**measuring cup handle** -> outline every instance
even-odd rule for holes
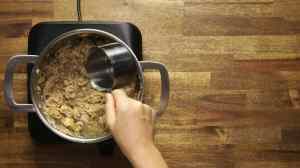
[[[20,104],[15,101],[13,94],[13,86],[12,88],[13,82],[13,76],[15,69],[16,65],[23,63],[33,63],[37,60],[38,56],[34,55],[18,55],[10,58],[7,64],[5,73],[4,86],[4,98],[6,101],[8,105],[13,111],[20,112],[35,112],[35,107],[34,109],[33,104]]]
[[[160,103],[160,107],[158,112],[156,115],[158,116],[162,114],[166,109],[168,104],[170,88],[169,83],[169,75],[167,69],[164,64],[158,62],[146,61],[140,61],[141,67],[142,65],[143,70],[146,69],[152,69],[159,70],[161,78],[161,90]]]

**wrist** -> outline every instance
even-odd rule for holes
[[[128,158],[130,161],[134,166],[135,167],[142,167],[138,165],[140,165],[145,162],[145,158],[148,158],[155,155],[158,151],[154,144],[153,143],[149,143],[149,144],[142,145],[138,145],[134,151],[135,152],[130,153],[128,157]]]
[[[153,145],[145,147],[144,148],[140,153],[136,153],[136,155],[130,160],[133,165],[133,167],[138,168],[168,168],[168,167],[161,154],[157,148]]]

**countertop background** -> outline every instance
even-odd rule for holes
[[[300,167],[300,59],[300,1],[296,0],[82,0],[83,10],[82,9],[83,20],[129,21],[135,24],[142,30],[145,59],[159,61],[166,64],[170,72],[171,82],[171,93],[169,107],[157,124],[156,143],[170,167],[204,168],[293,168]],[[27,52],[27,34],[33,25],[42,21],[67,20],[76,20],[76,1],[68,0],[0,0],[0,90],[1,94],[0,109],[0,167],[45,168],[49,167],[62,168],[70,168],[131,167],[128,162],[117,148],[113,156],[101,156],[94,145],[80,145],[76,144],[60,145],[49,144],[39,145],[33,143],[27,129],[25,113],[15,113],[9,110],[3,99],[3,82],[5,65],[10,56]],[[149,71],[146,75],[146,103],[156,105],[159,97],[160,81],[159,73]],[[17,68],[15,79],[15,95],[19,102],[26,102],[26,70],[24,65]]]

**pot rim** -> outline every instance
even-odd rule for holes
[[[32,99],[33,105],[39,117],[46,126],[47,127],[53,132],[57,135],[65,139],[73,142],[82,143],[92,143],[101,142],[109,139],[113,136],[109,133],[103,136],[94,138],[83,138],[71,136],[64,133],[60,131],[49,123],[48,121],[42,113],[39,108],[37,103],[37,98],[34,87],[36,87],[36,83],[33,81],[36,81],[38,69],[38,66],[43,57],[48,53],[50,49],[54,47],[58,42],[66,38],[71,36],[76,35],[83,33],[88,33],[101,35],[109,38],[115,41],[120,43],[125,46],[134,58],[137,65],[137,69],[139,81],[139,93],[137,97],[140,101],[143,101],[144,85],[143,69],[137,58],[135,54],[132,50],[126,43],[116,36],[108,32],[96,29],[76,29],[69,31],[62,34],[57,37],[50,42],[42,51],[39,56],[39,60],[35,63],[31,73],[30,86],[30,92],[32,96]]]

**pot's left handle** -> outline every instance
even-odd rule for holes
[[[5,76],[4,83],[4,98],[6,101],[8,105],[13,111],[20,112],[35,112],[35,108],[34,108],[33,104],[20,104],[15,101],[13,94],[13,86],[12,88],[13,82],[13,76],[15,69],[16,65],[20,64],[35,63],[35,62],[38,58],[38,56],[36,55],[17,55],[10,58],[6,66]]]

